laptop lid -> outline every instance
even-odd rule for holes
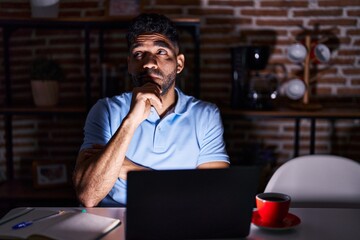
[[[232,167],[225,169],[177,170],[143,171],[128,172],[127,191],[127,205],[125,226],[126,230],[126,239],[130,240],[137,239],[194,239],[237,238],[246,237],[249,233],[251,218],[258,184],[259,172],[256,167]]]

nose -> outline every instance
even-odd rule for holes
[[[147,54],[143,60],[144,61],[143,64],[143,68],[156,69],[157,69],[157,62],[155,56],[152,54]]]

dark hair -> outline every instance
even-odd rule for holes
[[[157,33],[163,35],[169,39],[174,45],[174,46],[179,47],[179,37],[176,28],[175,24],[168,18],[166,16],[154,13],[143,13],[138,16],[132,21],[130,25],[126,37],[129,50],[137,37],[142,34],[150,34]]]

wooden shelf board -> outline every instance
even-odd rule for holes
[[[306,108],[302,109],[291,108],[291,104],[288,102],[283,102],[275,103],[272,109],[255,110],[243,109],[235,109],[231,108],[229,104],[218,104],[219,108],[223,116],[255,117],[263,117],[286,118],[346,118],[353,119],[360,118],[360,102],[357,100],[352,102],[344,102],[326,101],[320,102],[321,107],[317,109]]]
[[[47,107],[26,106],[14,106],[10,107],[0,106],[0,114],[37,114],[54,113],[58,113],[81,114],[85,114],[86,112],[86,108],[84,107],[65,106]]]
[[[33,187],[31,180],[14,180],[10,181],[0,182],[0,199],[3,200],[57,200],[61,199],[66,200],[76,200],[75,193],[71,186],[67,186],[61,187],[56,186],[49,188],[41,189],[37,189]]]

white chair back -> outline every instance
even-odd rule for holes
[[[265,188],[265,192],[278,192],[285,193],[291,196],[292,200],[292,207],[305,207],[309,206],[326,207],[360,207],[360,163],[347,158],[331,155],[308,155],[295,158],[285,163],[276,170]]]

